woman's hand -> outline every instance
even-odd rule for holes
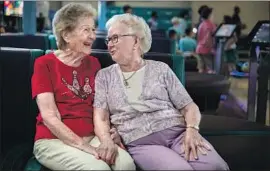
[[[120,147],[121,143],[121,138],[117,130],[116,131],[116,127],[115,129],[114,127],[110,129],[110,131],[111,137],[115,144],[119,145]]]
[[[207,155],[207,151],[210,151],[211,149],[211,148],[208,142],[204,140],[204,138],[199,134],[198,130],[197,130],[193,128],[187,128],[185,134],[184,139],[184,143],[181,150],[185,152],[185,157],[187,161],[194,160],[194,159],[197,160],[198,158],[198,153],[200,153],[204,155]]]
[[[100,158],[101,159],[106,162],[106,163],[110,165],[110,164],[114,164],[115,162],[116,157],[118,153],[118,147],[111,139],[107,139],[107,140],[102,141],[98,148],[97,147],[97,152]]]
[[[82,145],[81,150],[87,153],[94,155],[94,156],[96,159],[100,159],[99,155],[95,147],[92,146],[87,144],[88,143],[86,143]]]

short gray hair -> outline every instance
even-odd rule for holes
[[[64,6],[55,13],[52,24],[53,32],[56,38],[57,44],[59,49],[64,49],[66,45],[66,43],[62,36],[63,31],[67,31],[70,32],[74,30],[78,24],[79,18],[86,17],[91,17],[95,18],[96,16],[96,10],[89,4],[71,3],[68,4]]]
[[[107,30],[113,25],[117,23],[121,23],[126,25],[131,30],[131,34],[135,34],[140,40],[140,46],[141,52],[142,54],[146,53],[150,50],[152,42],[151,30],[150,29],[148,25],[144,19],[135,15],[131,14],[118,14],[120,15],[115,15],[107,21],[106,26]]]

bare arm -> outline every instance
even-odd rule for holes
[[[180,110],[180,112],[184,115],[187,127],[189,127],[193,128],[198,129],[200,122],[201,118],[201,114],[197,105],[193,102],[190,103]]]
[[[110,134],[110,123],[109,112],[105,109],[98,108],[94,108],[94,122],[95,128],[94,130],[96,135],[100,140],[101,142],[104,141],[112,140]]]
[[[37,96],[37,103],[43,119],[44,125],[47,126],[50,131],[58,138],[66,144],[79,149],[83,150],[84,142],[82,138],[77,135],[63,123],[62,123],[60,114],[55,103],[54,97],[52,93],[42,93],[38,95]]]
[[[167,87],[168,93],[171,101],[174,105],[180,112],[185,118],[186,123],[187,127],[194,127],[192,128],[198,127],[201,119],[201,114],[197,105],[195,104],[190,96],[184,87],[171,69],[167,66],[166,65],[167,71],[165,75],[165,80]]]

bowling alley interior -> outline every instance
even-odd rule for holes
[[[0,170],[7,171],[17,170],[32,171],[77,170],[127,170],[131,168],[138,170],[270,170],[270,26],[270,1],[132,1],[91,1],[75,1],[0,1]],[[171,140],[163,139],[171,145],[159,143],[155,138],[172,136],[169,131],[174,127],[181,139],[176,138],[179,148]],[[168,154],[157,148],[169,150]],[[94,139],[98,142],[93,146]]]

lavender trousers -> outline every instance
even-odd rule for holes
[[[230,170],[227,164],[215,150],[212,146],[212,151],[208,151],[207,155],[198,154],[198,160],[191,161],[187,161],[184,157],[184,152],[180,153],[180,145],[184,140],[184,136],[185,128],[178,126],[161,131],[157,132],[129,143],[127,146],[128,151],[132,157],[139,168],[143,170]]]

